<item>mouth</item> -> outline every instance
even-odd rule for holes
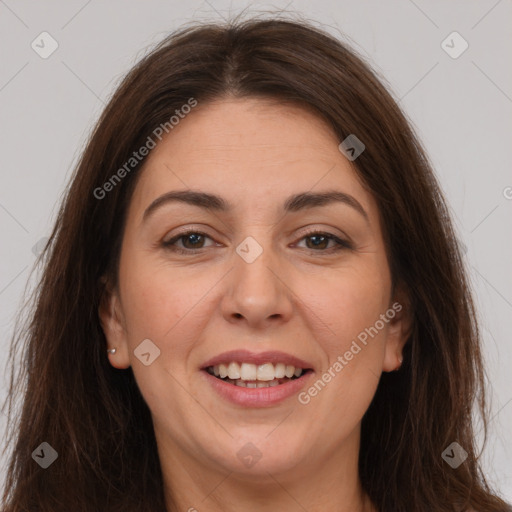
[[[270,351],[259,353],[255,353],[245,350],[235,350],[218,355],[204,363],[200,369],[205,378],[205,383],[211,387],[220,397],[238,406],[249,407],[264,407],[275,406],[296,394],[307,385],[314,372],[314,368],[310,363],[284,352]]]
[[[309,368],[303,368],[289,364],[267,362],[258,365],[253,363],[232,361],[206,367],[205,371],[218,379],[235,386],[247,388],[265,388],[279,386],[300,378],[313,370]]]

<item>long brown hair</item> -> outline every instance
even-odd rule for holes
[[[359,473],[364,488],[380,512],[503,511],[508,506],[491,492],[479,467],[472,408],[477,403],[485,429],[487,414],[478,327],[462,260],[446,207],[426,154],[401,110],[373,71],[354,50],[306,21],[275,19],[242,20],[187,26],[167,37],[131,70],[110,99],[92,134],[74,174],[43,257],[44,268],[26,325],[17,331],[12,343],[12,377],[9,399],[11,455],[2,508],[5,512],[40,511],[149,511],[165,511],[162,478],[150,413],[139,391],[131,369],[115,370],[106,359],[106,341],[97,316],[105,277],[115,283],[126,210],[142,163],[122,175],[102,198],[96,193],[146,142],[148,137],[193,97],[200,105],[221,97],[264,97],[297,102],[321,115],[341,140],[354,133],[367,147],[354,163],[358,174],[378,202],[394,283],[402,283],[407,291],[415,325],[405,348],[402,371],[384,374],[362,424]],[[43,441],[59,452],[57,461],[44,470],[30,456]],[[469,456],[456,470],[444,461],[440,454],[455,440]],[[18,416],[13,401],[18,392],[24,399]],[[17,350],[23,350],[21,362],[14,362]]]

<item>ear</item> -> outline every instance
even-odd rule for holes
[[[398,285],[389,306],[389,318],[394,310],[394,316],[390,320],[386,340],[385,353],[382,371],[389,372],[399,369],[403,360],[403,349],[412,332],[413,324],[413,314],[408,295],[403,285]]]
[[[123,369],[130,367],[129,348],[128,348],[126,328],[122,308],[119,297],[118,291],[112,287],[107,279],[102,278],[103,289],[100,300],[98,312],[101,325],[107,341],[107,347],[105,347],[105,352],[109,359],[111,365],[116,368]],[[115,353],[106,353],[107,349],[112,349],[116,349]]]

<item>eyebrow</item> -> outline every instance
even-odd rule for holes
[[[232,210],[233,206],[226,200],[220,196],[199,191],[189,190],[184,191],[170,191],[157,198],[148,206],[143,215],[143,220],[145,220],[159,208],[168,203],[179,202],[195,206],[207,210],[219,212],[227,212]],[[302,210],[318,207],[326,206],[333,203],[342,203],[351,207],[363,216],[366,221],[370,221],[368,215],[360,203],[351,195],[334,190],[317,193],[305,192],[293,195],[286,199],[283,206],[284,212],[296,212]]]

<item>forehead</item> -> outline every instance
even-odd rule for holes
[[[371,211],[374,206],[371,195],[366,191],[353,166],[338,150],[339,142],[334,132],[321,117],[299,106],[273,100],[252,98],[223,100],[198,106],[176,126],[151,152],[146,159],[133,201],[142,209],[159,195],[170,190],[199,189],[222,195],[232,203],[263,208],[294,193],[337,188],[348,194],[355,195]]]
[[[320,117],[294,104],[282,103],[269,99],[253,99],[239,99],[221,100],[199,106],[168,134],[161,144],[151,153],[149,160],[165,158],[165,153],[172,151],[180,158],[192,151],[194,156],[205,158],[211,157],[238,158],[253,157],[268,164],[275,158],[276,162],[284,160],[293,161],[299,152],[302,156],[310,153],[313,158],[323,151],[327,157],[338,144],[334,133]]]

